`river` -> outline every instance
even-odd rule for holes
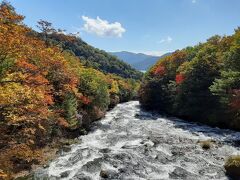
[[[154,180],[167,179],[185,179],[189,180],[220,179],[228,179],[225,174],[223,165],[225,160],[229,155],[240,154],[240,133],[229,130],[224,130],[187,122],[176,118],[164,117],[156,113],[146,112],[140,109],[139,103],[136,100],[118,105],[112,110],[107,113],[105,118],[93,124],[92,130],[87,135],[79,137],[79,143],[75,144],[71,146],[71,151],[63,153],[61,156],[50,163],[49,167],[38,169],[35,174],[35,179],[68,179],[75,180],[80,179],[85,180],[106,178],[111,179],[150,179]],[[204,150],[198,142],[202,140],[209,140],[213,140],[212,147],[208,150]]]

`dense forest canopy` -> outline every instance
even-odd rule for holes
[[[155,109],[177,116],[182,117],[186,119],[203,122],[211,125],[226,128],[240,129],[240,45],[240,29],[238,28],[232,36],[214,36],[208,39],[206,43],[201,43],[193,47],[189,47],[177,51],[171,55],[159,60],[146,74],[139,92],[141,104],[146,108]]]
[[[140,78],[141,74],[131,68],[127,65],[113,58],[102,51],[96,50],[72,35],[65,35],[60,32],[50,33],[49,24],[40,20],[39,26],[42,30],[41,39],[30,28],[23,24],[24,17],[16,13],[14,9],[10,4],[3,2],[0,6],[0,130],[1,134],[0,141],[0,177],[11,178],[10,175],[18,172],[22,170],[29,170],[32,164],[36,164],[41,162],[44,155],[42,148],[56,139],[63,137],[69,137],[78,135],[82,132],[83,128],[88,128],[89,124],[93,121],[103,117],[107,109],[114,107],[117,103],[127,101],[133,99],[136,95],[137,89],[139,84],[136,80],[122,78],[127,77]],[[62,38],[60,46],[50,41],[50,36]],[[96,65],[85,66],[87,59],[92,63],[96,62]],[[78,50],[69,51],[71,45]],[[104,63],[107,63],[106,68],[108,69],[103,69]],[[86,57],[83,61],[78,57],[82,58]],[[75,56],[76,51],[79,55]],[[112,72],[112,75],[106,72]],[[99,66],[97,64],[99,58]],[[118,74],[124,77],[117,76]]]
[[[70,52],[74,55],[80,58],[83,65],[87,67],[91,67],[100,71],[104,73],[108,73],[115,74],[124,78],[131,78],[140,80],[143,75],[142,73],[136,70],[121,60],[118,59],[114,56],[102,50],[100,50],[89,45],[85,42],[76,34],[70,34],[66,35],[63,30],[59,29],[57,30],[53,28],[51,23],[41,20],[38,26],[40,30],[40,34],[35,34],[40,38],[48,43],[59,47]]]

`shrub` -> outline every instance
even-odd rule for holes
[[[210,140],[202,140],[204,141],[199,141],[200,144],[203,149],[206,150],[210,149],[212,146],[212,141]]]
[[[240,155],[235,155],[228,157],[228,158],[225,163],[224,167],[226,171],[226,174],[231,177],[235,179],[235,178],[239,178],[240,176]]]

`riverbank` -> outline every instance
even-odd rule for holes
[[[25,180],[33,178],[33,174],[36,169],[41,168],[46,168],[51,162],[52,161],[57,158],[60,157],[63,152],[67,152],[71,150],[71,147],[69,147],[73,144],[79,143],[79,139],[78,138],[70,139],[64,138],[60,138],[62,139],[55,139],[52,143],[41,149],[38,151],[41,151],[42,156],[41,157],[41,161],[38,162],[38,164],[34,164],[32,165],[30,170],[24,170],[13,175],[11,178],[19,180]]]
[[[92,123],[102,119],[108,111],[112,110],[117,104],[112,103],[108,110],[104,111],[97,111],[93,113],[89,113],[84,115],[84,126],[80,127],[76,129],[58,129],[58,135],[50,138],[52,140],[47,140],[46,144],[42,146],[29,151],[29,149],[25,149],[25,145],[19,144],[20,151],[18,148],[16,151],[4,151],[4,148],[0,149],[0,162],[1,166],[5,171],[0,170],[0,179],[8,180],[13,179],[17,179],[21,180],[24,179],[28,179],[32,177],[34,171],[38,168],[47,167],[50,162],[61,155],[63,152],[67,152],[71,150],[71,145],[74,144],[79,143],[78,137],[82,135],[86,135],[89,131]],[[14,170],[10,169],[14,166]],[[13,157],[10,160],[9,157]],[[119,103],[121,102],[116,102]],[[44,137],[47,138],[49,137]]]

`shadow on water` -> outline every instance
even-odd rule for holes
[[[149,120],[159,120],[164,119],[173,125],[174,128],[178,128],[189,132],[196,135],[202,134],[211,138],[218,139],[222,142],[228,144],[230,144],[235,147],[240,147],[240,132],[228,129],[221,129],[217,127],[212,127],[198,122],[194,122],[188,121],[171,116],[167,115],[168,114],[161,113],[154,111],[148,111],[144,109],[139,105],[137,105],[137,108],[140,108],[140,112],[135,114],[135,118],[146,121]]]

